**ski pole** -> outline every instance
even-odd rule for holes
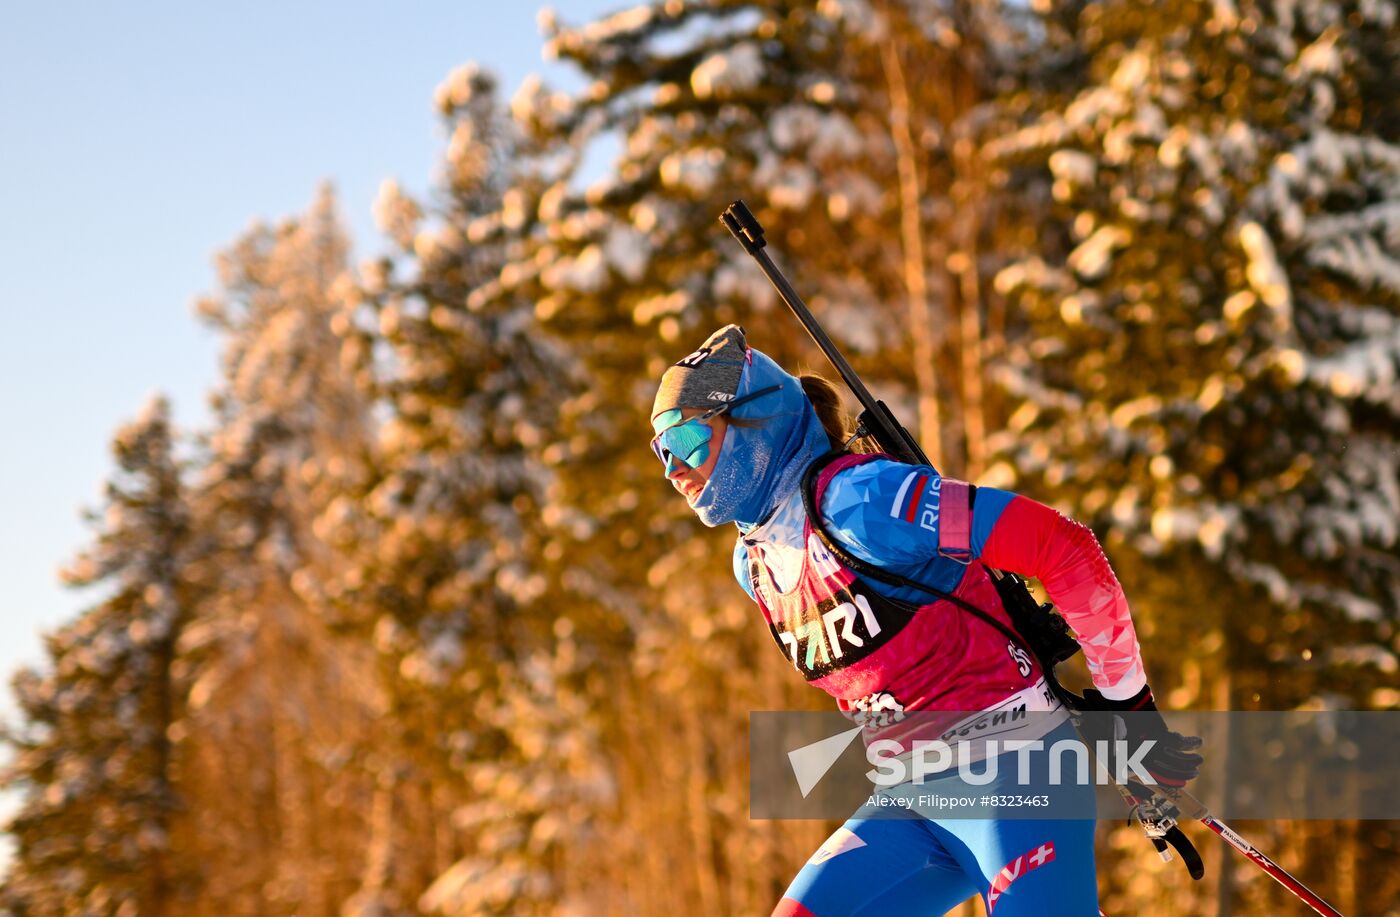
[[[884,452],[910,464],[929,465],[929,460],[916,440],[896,419],[885,403],[874,399],[859,377],[816,320],[804,302],[764,250],[766,243],[763,229],[756,218],[741,200],[735,200],[720,216],[720,221],[757,262],[776,290],[847,384],[864,409],[858,418],[858,430],[873,437]]]
[[[1124,785],[1114,780],[1114,786],[1128,805],[1132,816],[1138,819],[1161,857],[1168,861],[1172,858],[1168,845],[1177,849],[1193,879],[1199,880],[1204,874],[1203,864],[1194,846],[1178,827],[1181,817],[1199,821],[1316,912],[1324,917],[1344,917],[1341,913],[1226,824],[1214,816],[1200,800],[1181,788],[1157,786],[1153,790],[1133,780]],[[1060,687],[1052,668],[1048,677],[1069,708],[1071,719],[1080,731],[1083,714],[1072,701],[1076,696]]]
[[[1222,822],[1208,813],[1198,820],[1223,839],[1232,847],[1244,855],[1316,912],[1327,917],[1342,917],[1340,912]]]

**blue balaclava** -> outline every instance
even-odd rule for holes
[[[713,527],[732,522],[745,532],[765,521],[779,505],[797,489],[808,465],[832,448],[826,433],[798,379],[787,373],[768,356],[747,346],[742,328],[731,324],[713,334],[701,348],[671,368],[664,376],[653,407],[652,417],[676,407],[710,407],[777,384],[779,390],[737,406],[731,413],[737,418],[756,421],[756,426],[729,425],[710,478],[692,507],[703,524]]]

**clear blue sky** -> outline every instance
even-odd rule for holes
[[[154,391],[172,397],[177,422],[187,428],[205,420],[204,396],[217,374],[217,342],[191,315],[192,299],[214,288],[213,253],[231,242],[256,218],[274,218],[303,211],[323,178],[335,182],[361,258],[381,249],[369,211],[381,179],[393,177],[415,194],[427,189],[444,140],[431,104],[433,90],[455,65],[476,59],[500,75],[507,97],[530,71],[563,88],[578,85],[570,71],[543,62],[535,17],[538,4],[529,0],[387,3],[78,3],[59,1],[10,5],[0,32],[0,675],[0,713],[11,713],[7,678],[17,665],[41,661],[40,632],[74,615],[91,599],[58,586],[54,572],[88,539],[79,508],[96,505],[109,468],[108,439]],[[562,0],[552,4],[564,22],[578,23],[630,4],[627,0]]]

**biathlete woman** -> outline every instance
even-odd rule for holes
[[[1050,741],[1075,734],[1035,661],[1000,629],[942,598],[858,575],[824,546],[807,515],[802,492],[804,475],[821,460],[810,494],[830,537],[851,557],[965,600],[1010,626],[988,567],[1038,578],[1081,642],[1094,685],[1085,698],[1098,709],[1151,713],[1131,718],[1130,738],[1156,740],[1143,762],[1157,781],[1179,785],[1198,773],[1197,740],[1170,733],[1155,712],[1126,598],[1091,530],[1022,495],[942,479],[933,467],[902,464],[881,456],[840,453],[845,436],[837,392],[818,376],[794,377],[746,343],[744,329],[730,324],[664,374],[652,409],[653,447],[669,479],[705,525],[737,524],[734,575],[759,607],[781,649],[807,681],[834,696],[840,709],[864,724],[891,726],[919,711],[1030,711],[1005,738]],[[942,914],[976,894],[996,917],[1097,914],[1092,786],[1070,789],[1073,817],[1031,818],[995,810],[978,817],[880,818],[862,808],[808,860],[773,911],[774,917]],[[1043,760],[1030,782],[1044,781]]]

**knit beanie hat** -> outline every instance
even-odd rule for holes
[[[743,328],[732,324],[713,332],[700,348],[675,364],[663,376],[652,407],[651,419],[666,411],[678,408],[711,408],[733,401],[738,390],[744,367],[748,359],[748,349]]]

